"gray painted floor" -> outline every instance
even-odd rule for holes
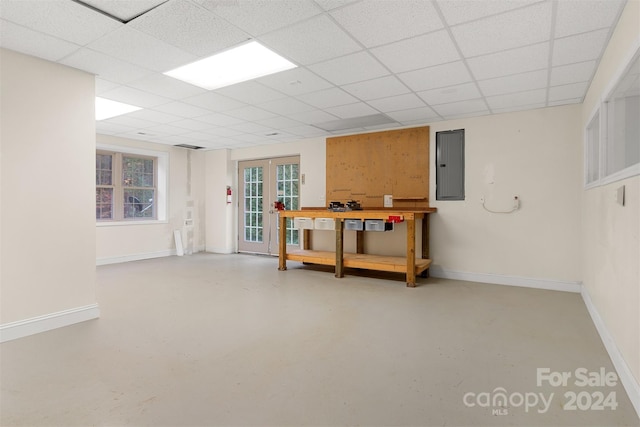
[[[615,386],[575,386],[575,369],[584,368],[588,372],[615,372],[580,297],[576,294],[428,278],[420,280],[417,289],[406,288],[401,275],[392,280],[353,275],[337,280],[333,274],[290,262],[288,272],[277,271],[277,259],[257,256],[201,254],[98,267],[98,298],[102,318],[1,344],[1,425],[56,426],[123,425],[212,426],[216,425],[429,426],[529,425],[534,426],[636,426],[640,423],[619,381]],[[571,372],[567,386],[537,385],[537,368],[548,368],[550,372]],[[602,397],[615,396],[618,408],[611,410],[613,400],[603,401],[604,410],[589,410],[602,393]],[[577,398],[576,410],[564,410],[574,392]],[[491,399],[507,396],[507,406]]]

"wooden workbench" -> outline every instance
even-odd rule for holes
[[[431,264],[429,257],[429,214],[436,212],[436,208],[426,208],[419,210],[370,209],[341,212],[336,212],[324,209],[307,209],[292,211],[279,211],[279,270],[286,270],[286,261],[290,260],[314,264],[330,265],[335,266],[335,276],[340,278],[344,276],[345,267],[405,273],[407,286],[416,287],[416,275],[425,272]],[[383,256],[358,253],[343,253],[344,219],[379,219],[386,220],[391,216],[402,216],[407,226],[406,237],[406,257]],[[286,218],[297,218],[295,217],[316,218],[331,218],[335,219],[336,248],[335,252],[304,250],[297,250],[287,254],[286,247]],[[420,258],[416,258],[415,238],[416,220],[422,220],[422,251]]]

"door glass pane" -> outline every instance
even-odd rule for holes
[[[245,184],[244,204],[245,206],[244,235],[244,240],[248,242],[263,242],[263,217],[262,213],[263,201],[263,196],[262,167],[251,167],[244,170]]]
[[[282,165],[277,165],[277,181],[276,185],[277,193],[277,201],[284,203],[286,210],[295,210],[299,209],[298,174],[299,164],[286,164]],[[299,230],[293,227],[293,222],[291,218],[287,218],[287,231],[286,233],[287,245],[299,245]]]

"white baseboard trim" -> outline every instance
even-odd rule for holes
[[[221,254],[230,254],[235,253],[230,248],[222,247],[210,246],[206,246],[205,251],[207,252]]]
[[[100,314],[98,303],[66,310],[23,320],[0,325],[0,343],[16,339],[62,327],[98,318]]]
[[[437,265],[432,265],[429,269],[430,276],[441,278],[468,281],[502,285],[524,287],[540,289],[580,293],[582,286],[580,282],[564,281],[513,276],[485,273],[479,273],[465,272],[449,270]]]
[[[96,259],[96,266],[120,263],[134,261],[164,257],[172,256],[176,255],[176,249],[171,249],[173,250],[169,250],[154,252],[128,255],[113,257],[100,258]]]
[[[619,350],[613,338],[609,332],[604,322],[598,312],[585,286],[582,287],[581,295],[594,324],[607,351],[617,372],[619,378],[639,418],[640,418],[640,384],[631,371]]]

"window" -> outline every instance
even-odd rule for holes
[[[166,188],[166,176],[167,152],[159,156],[147,155],[155,152],[143,152],[139,150],[134,153],[129,153],[98,149],[96,153],[96,221],[101,222],[137,222],[147,220],[164,220],[166,216],[164,204]]]
[[[600,116],[599,112],[596,112],[586,129],[586,183],[589,184],[596,182],[599,178],[600,160]]]

